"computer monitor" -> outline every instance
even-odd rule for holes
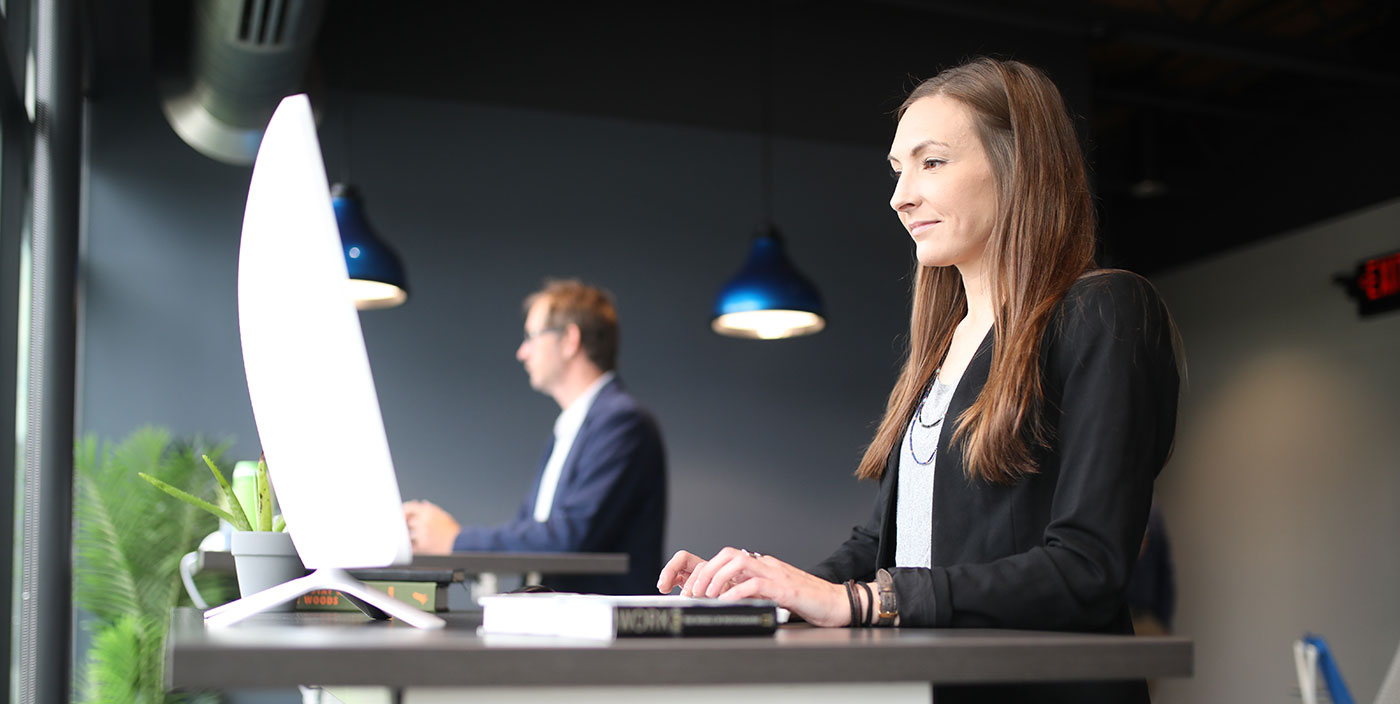
[[[206,624],[227,625],[315,589],[334,588],[420,627],[441,627],[441,620],[358,583],[345,575],[345,569],[381,567],[411,562],[411,547],[392,461],[357,312],[348,293],[348,276],[309,100],[304,94],[284,98],[264,133],[249,186],[238,264],[238,311],[244,365],[253,412],[271,482],[296,549],[313,574],[206,612]]]

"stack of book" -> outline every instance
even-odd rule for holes
[[[535,635],[605,640],[621,637],[656,636],[714,636],[767,635],[775,632],[779,621],[777,604],[771,600],[750,599],[726,601],[675,596],[607,596],[555,593],[530,593],[482,597],[480,601],[483,611],[482,634]]]
[[[463,581],[465,577],[464,571],[447,569],[405,569],[383,568],[379,569],[348,570],[349,575],[364,582],[368,586],[422,610],[431,612],[448,610],[448,588],[452,583]],[[324,589],[310,592],[297,598],[295,605],[296,611],[359,611],[363,610],[354,600],[335,590]]]

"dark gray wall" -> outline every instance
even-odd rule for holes
[[[557,407],[531,390],[513,356],[521,328],[520,300],[547,275],[577,275],[614,291],[623,321],[622,375],[664,423],[673,485],[668,545],[710,552],[728,543],[754,547],[806,565],[823,557],[865,513],[873,490],[850,477],[895,374],[907,312],[908,239],[889,210],[883,151],[782,139],[775,143],[775,214],[797,263],[825,292],[830,310],[829,330],[811,338],[767,343],[720,338],[708,330],[709,307],[720,284],[738,268],[759,218],[758,140],[745,134],[451,103],[359,95],[353,111],[353,178],[366,196],[369,219],[402,254],[414,293],[405,307],[361,315],[403,495],[434,500],[466,520],[490,522],[508,518],[527,491]],[[116,439],[145,422],[236,439],[236,456],[255,457],[257,445],[241,369],[235,303],[236,252],[249,169],[216,164],[183,145],[165,124],[150,93],[110,91],[92,106],[81,430]],[[334,122],[322,130],[329,150],[344,143]],[[335,175],[344,155],[327,154]]]

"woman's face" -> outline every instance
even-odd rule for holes
[[[909,106],[898,125],[889,156],[890,165],[897,180],[891,204],[916,245],[916,257],[922,266],[958,266],[964,276],[980,275],[982,259],[996,219],[996,192],[991,166],[974,126],[972,111],[957,100],[939,95],[918,100]]]

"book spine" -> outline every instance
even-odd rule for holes
[[[675,636],[706,636],[759,635],[773,633],[777,626],[775,609],[706,607],[702,608],[643,606],[617,606],[614,615],[614,628],[616,637]]]
[[[383,592],[394,598],[426,611],[447,610],[446,585],[429,582],[411,582],[376,580],[366,580],[364,584]],[[327,589],[323,589],[310,592],[297,598],[295,605],[296,611],[358,611],[357,607],[339,592]]]
[[[298,596],[295,604],[295,611],[355,611],[359,610],[351,602],[336,591],[328,589],[320,589]]]

